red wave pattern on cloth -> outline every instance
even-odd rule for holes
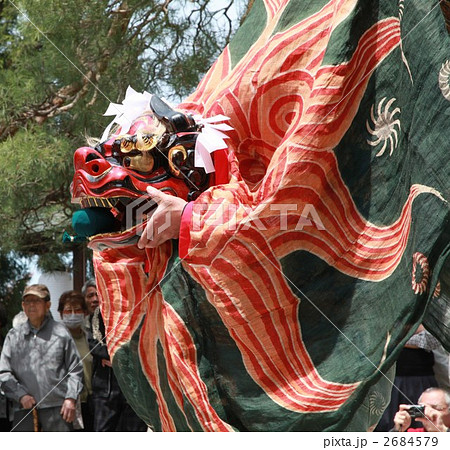
[[[316,13],[284,31],[272,35],[288,2],[282,2],[282,8],[278,10],[276,14],[269,14],[267,24],[265,29],[243,58],[232,68],[229,60],[230,56],[228,48],[221,54],[211,70],[207,74],[195,92],[179,106],[202,113],[211,113],[210,109],[221,103],[221,99],[227,92],[234,93],[241,103],[243,111],[249,111],[248,105],[252,97],[249,93],[249,89],[253,90],[258,87],[260,83],[271,80],[273,76],[280,73],[280,68],[292,59],[291,55],[296,51],[296,56],[289,68],[307,69],[311,62],[315,61],[314,67],[318,68],[327,46],[331,33],[349,14],[357,2],[353,0],[332,0]],[[217,77],[218,71],[213,69],[217,66],[229,68],[226,77],[224,70],[220,72],[221,76]],[[271,10],[265,0],[266,12]],[[277,64],[270,64],[275,59]]]
[[[144,253],[136,248],[129,248],[124,252],[116,249],[101,253],[95,252],[93,259],[99,296],[101,313],[105,324],[106,341],[112,359],[119,345],[129,340],[138,327],[146,309],[146,302],[141,301],[146,295],[146,277],[142,268]]]
[[[147,313],[147,318],[144,322],[139,341],[139,353],[143,370],[151,387],[156,394],[158,409],[162,430],[170,432],[176,431],[176,426],[169,412],[168,406],[160,385],[157,355],[157,346],[159,338],[155,322],[160,316],[160,306],[162,302],[162,296],[159,288],[152,292]]]
[[[289,2],[289,0],[265,0],[264,2],[264,6],[265,6],[269,21],[273,19],[276,15],[280,15],[280,13],[284,11],[284,9]]]
[[[203,223],[197,234],[191,233],[192,245],[203,245],[201,250],[194,249],[191,256],[186,257],[186,269],[202,286],[208,286],[207,299],[213,304],[241,352],[246,367],[250,375],[273,400],[286,408],[299,412],[317,412],[338,409],[356,388],[358,383],[346,385],[324,381],[316,370],[303,343],[298,318],[298,301],[284,278],[279,259],[295,250],[308,250],[343,272],[358,278],[379,281],[390,275],[398,264],[406,246],[410,225],[412,202],[421,193],[439,194],[428,188],[418,185],[412,187],[409,197],[397,222],[390,227],[378,227],[365,221],[358,213],[347,218],[346,211],[356,211],[344,184],[335,183],[343,190],[322,198],[317,194],[327,181],[326,175],[334,172],[327,166],[314,175],[315,166],[319,166],[316,158],[308,162],[308,179],[312,184],[303,186],[292,184],[277,190],[274,200],[248,212],[246,204],[223,212],[219,206],[233,198],[232,193],[217,188],[207,202],[210,206],[214,197],[217,215],[199,210],[200,204],[194,205],[192,224]],[[297,205],[299,198],[315,206],[326,230],[318,230],[315,225],[306,231],[296,231],[295,228],[301,217],[301,211],[290,211],[285,230],[281,230],[269,206],[276,204]],[[328,161],[335,164],[334,173],[338,173],[334,153],[327,152]],[[297,175],[292,171],[292,178],[299,179]],[[317,182],[315,187],[312,181],[315,177]],[[284,181],[291,177],[284,175]],[[220,218],[224,219],[220,227]]]
[[[148,315],[141,332],[139,350],[142,366],[150,385],[156,394],[162,431],[173,432],[178,430],[169,411],[166,399],[162,390],[157,358],[157,346],[159,341],[163,349],[167,372],[167,380],[174,398],[180,410],[184,413],[186,405],[185,398],[189,401],[204,431],[233,431],[232,427],[221,420],[209,403],[207,390],[198,372],[195,345],[183,321],[179,318],[174,310],[164,300],[158,287],[153,295],[149,304]]]
[[[205,287],[209,301],[215,307],[241,352],[246,367],[252,377],[275,402],[288,409],[300,412],[322,412],[337,410],[358,387],[358,383],[343,384],[326,381],[318,374],[303,343],[298,318],[299,300],[291,291],[281,272],[280,258],[292,251],[306,249],[322,258],[337,269],[356,277],[378,281],[392,273],[398,263],[394,252],[403,252],[409,231],[412,200],[421,192],[435,192],[423,186],[413,186],[398,220],[386,227],[378,227],[365,221],[357,210],[339,173],[336,159],[331,149],[340,141],[354,118],[372,72],[400,43],[400,28],[398,18],[387,19],[376,24],[363,35],[350,61],[334,66],[321,66],[332,31],[351,13],[356,1],[332,0],[317,13],[284,31],[272,35],[287,2],[264,1],[268,17],[266,29],[242,60],[233,69],[227,48],[205,77],[194,94],[179,107],[207,116],[222,113],[228,115],[235,130],[231,135],[230,158],[232,177],[226,190],[221,187],[213,188],[200,196],[196,203],[204,202],[207,206],[238,205],[235,211],[225,211],[220,221],[211,225],[212,211],[194,212],[186,270]],[[113,302],[110,308],[103,301],[107,331],[117,326],[118,334],[107,343],[112,353],[133,334],[143,315],[147,313],[140,339],[140,355],[146,376],[156,393],[164,431],[173,431],[175,427],[160,387],[156,346],[160,341],[166,360],[168,381],[175,399],[182,410],[183,394],[191,402],[203,427],[212,430],[230,429],[215,414],[208,401],[206,389],[197,370],[195,348],[188,330],[172,308],[164,302],[159,288],[152,289],[154,283],[162,279],[169,253],[147,253],[151,265],[157,257],[160,269],[150,282],[145,279],[142,268],[132,267],[129,273],[125,268],[108,266],[108,262],[96,263],[96,270],[102,275],[101,288]],[[279,217],[267,208],[267,204],[287,204],[310,203],[315,206],[328,232],[319,235],[317,230],[296,230],[293,222],[301,213],[292,216],[288,225],[291,234],[278,234],[270,224]],[[262,162],[267,172],[255,193],[242,180],[238,164],[247,159]],[[134,300],[151,291],[147,301],[125,327],[120,324],[123,310],[129,310]],[[127,292],[128,299],[117,293],[117,288],[130,289],[117,280],[108,287],[108,276],[121,280],[133,278],[134,292]],[[237,222],[238,233],[229,233],[227,220]],[[375,258],[377,270],[364,263]],[[267,225],[265,231],[259,228],[257,220]],[[267,256],[261,257],[258,248]]]
[[[368,221],[359,213],[348,189],[341,177],[334,151],[312,151],[292,146],[285,160],[281,160],[273,179],[267,178],[268,188],[264,190],[270,193],[273,198],[269,203],[299,205],[298,211],[289,211],[289,221],[285,230],[272,226],[266,237],[280,259],[295,250],[303,249],[315,254],[340,271],[352,277],[372,281],[382,281],[393,273],[400,261],[406,247],[410,230],[413,201],[419,194],[431,194],[443,200],[439,193],[433,189],[422,185],[412,185],[409,194],[398,219],[390,225],[378,226]],[[298,228],[304,205],[312,205],[325,229],[320,229],[317,225]],[[270,207],[258,209],[258,220],[269,225],[276,219]],[[279,185],[283,177],[283,186]],[[307,179],[302,174],[308,174]]]
[[[214,306],[242,354],[247,371],[272,400],[287,409],[299,412],[320,412],[337,410],[343,404],[360,383],[344,384],[330,382],[322,379],[315,368],[303,343],[298,318],[298,310],[299,300],[292,293],[283,276],[279,262],[267,243],[265,238],[258,229],[252,228],[239,234],[239,238],[230,238],[206,271],[204,266],[190,263],[189,272],[200,284],[209,286],[208,299]],[[270,263],[261,258],[261,252],[270,259]]]
[[[94,265],[100,301],[100,308],[105,327],[108,350],[112,358],[119,347],[130,340],[140,324],[147,311],[148,304],[157,285],[163,277],[172,248],[170,243],[166,243],[155,249],[140,250],[135,246],[130,246],[123,248],[112,248],[98,252],[94,252]],[[145,269],[147,260],[151,260],[151,268],[147,274]]]
[[[355,2],[330,1],[321,11],[266,41],[268,34],[263,32],[262,37],[224,80],[209,80],[217,86],[201,85],[202,102],[186,101],[181,107],[199,112],[206,116],[221,113],[228,115],[235,130],[231,145],[239,162],[249,158],[264,162],[268,169],[259,187],[252,193],[236,171],[238,163],[231,160],[235,175],[225,189],[216,187],[201,195],[194,206],[189,239],[189,254],[184,265],[187,271],[206,288],[208,300],[215,307],[242,354],[246,368],[257,384],[278,404],[298,412],[335,411],[347,400],[359,383],[341,384],[323,380],[315,369],[302,340],[298,314],[298,301],[283,276],[279,259],[293,251],[305,249],[318,256],[337,269],[357,278],[379,281],[389,276],[395,269],[406,246],[410,225],[412,202],[422,192],[438,193],[424,186],[413,186],[398,220],[387,226],[377,226],[366,221],[359,213],[339,172],[337,161],[332,149],[339,143],[355,117],[371,74],[380,63],[400,45],[400,26],[397,17],[379,21],[363,34],[350,60],[337,66],[321,66],[331,33],[350,13]],[[276,222],[280,219],[269,207],[275,204],[312,204],[324,223],[325,229],[295,230],[297,220],[301,218],[301,210],[290,214],[286,230],[281,230]],[[273,32],[275,16],[268,28]],[[225,211],[228,205],[237,206],[232,210]],[[215,214],[222,207],[222,216]],[[199,98],[198,92],[190,99]]]
[[[185,398],[189,401],[205,431],[233,431],[232,427],[223,422],[209,403],[207,389],[198,372],[195,344],[184,323],[171,306],[164,301],[159,284],[164,277],[172,250],[170,243],[166,243],[155,249],[140,250],[133,246],[120,249],[116,248],[94,253],[94,262],[100,299],[100,306],[105,325],[108,349],[112,359],[119,348],[130,340],[145,316],[139,342],[139,355],[143,370],[150,385],[156,394],[163,431],[176,431],[176,426],[170,414],[161,386],[161,380],[158,371],[157,350],[158,342],[162,346],[167,369],[168,381],[173,395],[181,411],[185,408]],[[152,262],[149,274],[144,271],[147,258]]]

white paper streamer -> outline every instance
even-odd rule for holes
[[[140,116],[146,110],[150,109],[149,103],[152,95],[145,91],[143,93],[139,93],[129,86],[127,89],[125,98],[121,104],[111,103],[103,116],[108,116],[115,115],[115,117],[105,130],[100,141],[105,141],[107,138],[114,123],[117,123],[121,128],[121,133],[125,134],[128,132],[134,120]]]
[[[211,155],[214,151],[227,148],[225,141],[228,137],[223,131],[229,131],[234,129],[223,122],[231,119],[223,115],[219,115],[208,118],[203,118],[199,115],[194,115],[194,119],[197,124],[203,125],[196,142],[194,163],[196,167],[204,168],[207,173],[215,172],[215,170]],[[134,121],[145,111],[150,109],[150,100],[152,95],[146,91],[139,93],[128,85],[125,98],[121,104],[111,103],[103,116],[115,116],[114,118],[104,131],[101,140],[102,142],[106,140],[114,123],[117,123],[121,128],[121,133],[124,134],[128,132]]]
[[[210,173],[215,171],[214,165],[212,160],[211,153],[217,150],[227,148],[227,145],[224,139],[229,137],[221,131],[225,131],[233,130],[232,126],[222,123],[217,123],[231,119],[228,117],[223,115],[219,115],[204,119],[199,115],[194,115],[194,119],[197,124],[201,124],[204,126],[198,136],[195,147],[195,155],[194,162],[195,166],[204,168],[207,173]]]

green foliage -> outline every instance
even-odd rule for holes
[[[102,116],[110,101],[121,101],[129,84],[140,91],[145,89],[177,102],[193,90],[204,73],[226,44],[237,25],[238,17],[228,18],[230,4],[245,0],[228,0],[224,2],[209,0],[126,0],[77,1],[59,0],[25,0],[14,2],[0,0],[0,145],[0,201],[2,205],[0,216],[1,249],[5,251],[13,250],[24,256],[40,255],[39,265],[47,270],[59,269],[66,265],[64,255],[70,249],[61,243],[62,232],[70,227],[73,208],[70,202],[70,184],[73,174],[72,160],[74,149],[85,144],[85,136],[99,137],[110,119]]]
[[[72,166],[72,150],[70,144],[66,139],[53,136],[47,128],[35,125],[20,131],[0,144],[0,153],[2,157],[2,164],[0,168],[0,197],[2,201],[2,207],[0,211],[0,233],[2,237],[2,249],[6,251],[15,250],[23,255],[46,254],[50,248],[51,253],[65,252],[60,237],[63,231],[70,223],[72,208],[68,196]],[[59,259],[54,257],[55,266],[59,265]]]

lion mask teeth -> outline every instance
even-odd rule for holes
[[[82,198],[80,203],[82,208],[96,207],[109,208],[114,208],[117,204],[119,200],[120,199],[114,199],[90,197],[86,197]]]

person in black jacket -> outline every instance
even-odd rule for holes
[[[139,418],[131,407],[127,402],[120,388],[113,371],[105,340],[105,327],[98,306],[91,317],[91,325],[88,340],[93,360],[92,391],[92,397],[94,408],[94,431],[147,431],[147,425]]]

